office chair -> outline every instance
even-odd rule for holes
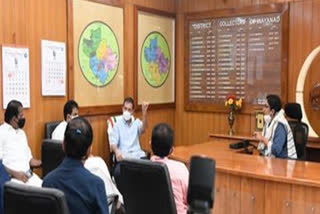
[[[188,204],[188,214],[207,214],[211,213],[211,209],[213,208],[214,203],[215,181],[216,167],[215,160],[209,158],[198,156],[192,156],[190,163],[190,170],[188,192],[187,198]]]
[[[45,139],[50,139],[52,138],[52,134],[55,129],[59,124],[62,121],[53,121],[45,123]]]
[[[51,214],[69,214],[69,212],[64,193],[56,189],[35,187],[22,184],[19,184],[15,182],[7,182],[4,186],[4,208],[6,214],[19,214],[23,213],[38,214],[44,214],[42,213]]]
[[[151,214],[177,214],[169,173],[167,167],[163,164],[147,160],[133,159],[126,159],[121,162],[120,169],[120,187],[124,198],[124,202],[127,214]]]
[[[122,116],[123,115],[118,115],[116,116],[110,116],[107,120],[107,133],[109,145],[110,145],[110,141],[112,138],[112,134],[113,128],[115,124]],[[113,152],[112,153],[110,148],[110,150],[110,154],[109,159],[110,167],[109,169],[111,177],[113,177],[115,167],[117,163],[117,161],[114,153]]]
[[[296,148],[297,156],[299,160],[306,160],[306,146],[308,139],[308,133],[309,129],[307,124],[301,122],[302,117],[302,113],[300,104],[296,103],[287,103],[285,106],[285,112],[287,116],[294,120],[288,120],[288,122],[292,131]]]
[[[43,177],[44,177],[51,171],[58,167],[63,160],[65,156],[65,155],[62,148],[62,142],[58,140],[46,139],[45,138],[42,142],[41,152],[42,166]]]

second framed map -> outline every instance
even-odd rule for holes
[[[137,90],[138,104],[140,105],[144,101],[154,104],[171,104],[175,102],[175,16],[171,14],[165,13],[160,11],[150,10],[138,7],[136,8],[137,26],[137,38],[138,42],[137,47]]]

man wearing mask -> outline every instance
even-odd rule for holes
[[[271,156],[275,157],[284,158],[296,159],[297,157],[295,145],[292,132],[290,127],[285,117],[284,116],[284,112],[281,108],[282,105],[279,96],[275,95],[267,95],[265,104],[263,108],[265,125],[264,126],[262,133],[258,132],[254,133],[255,137],[260,141],[258,148],[264,156]]]
[[[139,136],[144,133],[147,126],[147,114],[148,104],[144,102],[142,105],[142,121],[138,119],[134,120],[132,116],[134,112],[134,100],[130,97],[126,97],[123,102],[123,115],[121,119],[115,123],[111,136],[111,140],[109,138],[111,151],[115,153],[116,158],[118,162],[126,158],[145,158],[145,153],[141,149],[139,140]],[[120,174],[120,167],[118,163],[115,169],[114,174],[117,181]]]
[[[61,122],[55,129],[52,134],[52,139],[61,140],[61,142],[64,138],[64,134],[67,126],[67,123],[73,119],[73,118],[78,117],[78,105],[74,100],[70,100],[65,103],[63,111],[64,115],[64,121]]]
[[[11,177],[13,182],[14,181],[31,185],[41,187],[43,181],[35,174],[33,174],[31,168],[36,168],[41,166],[41,161],[36,159],[32,157],[31,151],[29,147],[26,135],[23,129],[25,122],[25,118],[23,112],[23,107],[20,101],[13,100],[8,103],[4,116],[5,118],[5,123],[0,126],[0,130],[1,134],[0,139],[0,146],[2,146],[2,154],[3,164]]]

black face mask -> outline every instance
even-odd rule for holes
[[[20,118],[18,121],[18,127],[22,129],[24,127],[26,119],[25,121],[25,118]]]

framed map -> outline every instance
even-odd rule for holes
[[[116,74],[119,66],[119,47],[118,42],[116,36],[112,30],[107,24],[100,21],[92,21],[83,31],[80,38],[78,53],[78,59],[83,76],[87,79],[88,82],[94,86],[101,87],[108,85],[112,81]]]
[[[68,5],[68,46],[69,50],[68,61],[73,66],[69,66],[69,97],[77,101],[80,107],[80,113],[83,115],[104,114],[119,111],[121,105],[124,97],[124,88],[123,77],[124,73],[123,56],[123,45],[124,41],[123,26],[124,21],[123,16],[123,5],[109,5],[93,1],[81,0],[69,0]]]
[[[139,106],[144,101],[161,106],[167,106],[169,105],[174,106],[175,100],[175,15],[159,11],[140,7],[136,7],[137,29],[137,75],[137,98]]]
[[[154,31],[148,35],[143,43],[142,48],[140,59],[142,73],[147,83],[154,88],[161,87],[166,81],[170,70],[171,58],[169,47],[167,42],[164,36],[160,32]]]

